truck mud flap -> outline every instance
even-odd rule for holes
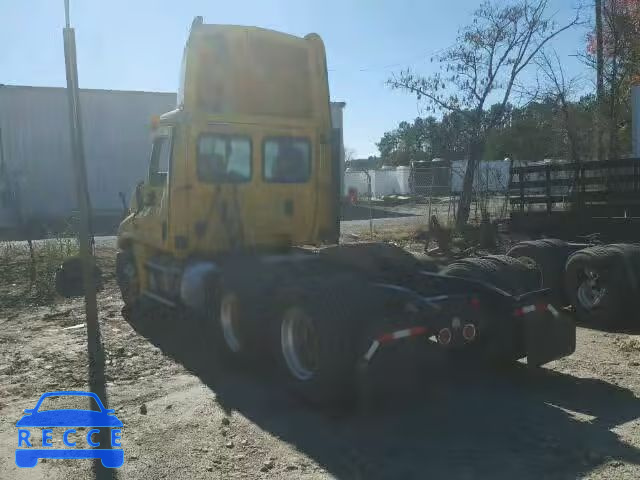
[[[576,328],[575,323],[569,315],[557,309],[550,304],[526,305],[516,310],[516,315],[522,317],[525,345],[527,356],[527,364],[531,366],[539,366],[572,354],[576,347]]]

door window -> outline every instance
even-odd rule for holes
[[[155,139],[153,144],[149,172],[149,184],[153,186],[162,186],[166,185],[169,169],[169,165],[171,154],[171,144],[169,136],[160,136]]]

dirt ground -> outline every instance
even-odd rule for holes
[[[100,323],[105,351],[105,371],[109,405],[124,424],[122,439],[126,463],[114,473],[120,478],[147,478],[410,479],[415,478],[490,479],[640,479],[640,336],[626,333],[607,333],[579,327],[577,353],[535,372],[523,366],[505,371],[486,371],[474,365],[449,367],[442,358],[416,353],[413,347],[381,357],[368,376],[374,386],[371,401],[352,412],[330,413],[311,408],[286,393],[268,371],[225,371],[216,366],[215,357],[188,318],[158,310],[131,326],[121,315],[122,304],[112,277],[114,249],[104,245],[98,249],[107,284],[99,296]],[[0,355],[0,479],[76,479],[92,477],[90,460],[42,460],[34,469],[18,469],[14,462],[17,437],[16,420],[46,391],[88,389],[83,301],[35,297],[15,273],[17,252],[1,266]]]

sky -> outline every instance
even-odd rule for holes
[[[376,143],[384,133],[396,127],[400,121],[413,119],[424,111],[415,98],[404,92],[390,90],[384,83],[392,74],[408,66],[425,76],[436,70],[429,57],[453,43],[459,28],[470,21],[472,11],[480,5],[480,0],[152,0],[71,0],[71,24],[76,30],[79,83],[81,88],[158,91],[176,92],[178,86],[179,68],[183,49],[193,17],[201,15],[206,23],[253,25],[301,36],[311,32],[320,34],[326,45],[332,101],[346,101],[344,132],[345,145],[354,150],[357,158],[377,154]],[[65,86],[62,29],[64,25],[64,0],[0,0],[0,85]],[[590,75],[573,54],[584,51],[586,30],[580,28],[563,34],[553,43],[570,74]],[[550,13],[554,13],[558,22],[565,22],[574,15],[573,0],[550,0]],[[534,78],[531,70],[525,79]]]

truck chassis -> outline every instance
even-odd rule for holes
[[[154,257],[144,265],[149,276],[149,289],[138,293],[131,289],[137,282],[133,248],[119,252],[117,259],[117,280],[128,307],[145,300],[189,310],[200,323],[203,334],[209,335],[218,358],[225,361],[240,362],[272,359],[291,387],[308,400],[321,405],[340,403],[352,397],[356,382],[354,376],[359,368],[366,368],[381,351],[391,344],[412,339],[423,342],[425,348],[442,349],[453,357],[470,357],[478,361],[513,362],[526,357],[528,366],[536,367],[575,352],[576,331],[572,319],[554,305],[551,290],[537,290],[518,295],[508,293],[486,282],[434,273],[432,267],[399,248],[381,244],[331,246],[321,249],[296,248],[284,253],[250,253],[227,255],[222,258],[193,258],[180,262],[169,257]]]

